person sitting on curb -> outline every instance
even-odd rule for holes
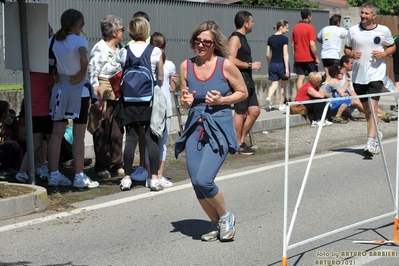
[[[328,98],[329,96],[324,90],[320,90],[320,86],[322,78],[321,74],[317,72],[310,72],[308,76],[308,81],[303,85],[299,89],[295,98],[295,101],[306,101],[314,99],[319,99]],[[309,114],[313,114],[312,127],[328,126],[332,125],[332,122],[328,121],[327,118],[330,117],[330,108],[328,108],[326,118],[323,124],[321,124],[321,120],[325,104],[324,102],[316,102],[314,103],[310,103],[304,104],[307,109]]]
[[[323,90],[333,98],[341,98],[341,95],[336,91],[344,89],[342,88],[347,88],[350,81],[348,78],[342,86],[339,81],[342,80],[343,74],[340,69],[340,68],[336,63],[328,68],[330,80],[326,83],[321,86],[322,91]],[[331,101],[330,106],[332,112],[336,112],[335,116],[333,117],[332,122],[335,123],[345,124],[349,121],[342,116],[344,112],[351,104],[351,100],[343,99],[341,100]]]

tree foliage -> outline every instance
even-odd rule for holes
[[[399,15],[399,1],[393,0],[374,0],[373,2],[378,6],[380,10],[379,14],[384,15]],[[370,1],[360,0],[347,0],[347,2],[350,6],[355,7],[359,7],[364,3]]]
[[[320,4],[312,2],[309,0],[244,0],[240,2],[242,5],[246,5],[265,6],[272,7],[291,8],[318,8]]]

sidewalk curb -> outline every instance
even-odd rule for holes
[[[27,186],[36,190],[28,194],[16,197],[6,198],[0,200],[0,220],[6,219],[28,214],[35,212],[41,211],[47,208],[49,204],[47,192],[45,188],[39,186],[13,183],[1,182],[8,186]]]

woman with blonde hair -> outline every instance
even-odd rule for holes
[[[123,158],[125,175],[120,184],[121,191],[130,190],[132,182],[131,177],[135,151],[139,136],[139,127],[145,125],[145,138],[148,150],[150,166],[150,172],[149,187],[151,191],[158,191],[163,189],[158,177],[159,156],[158,137],[151,132],[150,126],[152,107],[151,102],[127,102],[121,97],[117,107],[115,109],[120,125],[125,128],[126,136],[125,146]],[[146,43],[146,39],[149,37],[150,25],[148,21],[141,17],[136,17],[131,19],[128,29],[129,35],[135,42],[121,49],[121,62],[124,70],[131,66],[133,62],[133,56],[138,57],[144,56],[145,52],[152,51],[148,59],[151,64],[151,72],[158,85],[162,86],[164,77],[162,55],[162,51],[158,48]]]
[[[216,22],[212,21],[200,23],[194,30],[190,39],[190,45],[197,55],[182,62],[180,68],[181,103],[183,107],[189,110],[184,132],[175,145],[175,153],[176,157],[186,148],[186,159],[188,172],[197,198],[201,206],[212,222],[212,227],[209,233],[202,235],[201,240],[206,241],[228,241],[233,239],[235,235],[235,217],[226,207],[223,193],[215,183],[216,176],[228,154],[235,154],[239,149],[234,126],[231,105],[245,99],[248,95],[242,75],[234,63],[226,58],[229,53],[228,43]]]
[[[270,111],[272,106],[271,102],[271,98],[274,94],[278,86],[279,81],[281,80],[280,96],[279,103],[279,111],[285,111],[284,100],[285,102],[285,92],[288,80],[290,76],[289,65],[288,43],[288,39],[285,35],[289,30],[289,23],[285,20],[279,20],[274,28],[276,31],[276,33],[269,37],[266,52],[266,58],[269,66],[268,77],[269,81],[271,81],[271,86],[269,89],[268,96],[266,100],[266,111]]]
[[[299,89],[295,98],[295,101],[306,101],[314,99],[318,99],[329,98],[329,94],[320,88],[322,77],[320,73],[316,72],[310,72],[308,76],[308,81]],[[312,103],[304,104],[308,111],[308,113],[313,115],[312,123],[312,127],[331,126],[333,123],[327,120],[331,117],[330,111],[330,107],[329,106],[323,125],[321,122],[322,115],[325,107],[326,102],[316,102]]]

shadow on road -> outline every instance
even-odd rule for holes
[[[194,219],[189,219],[187,220],[183,220],[174,222],[170,222],[174,228],[175,229],[171,231],[171,233],[178,232],[190,237],[195,240],[201,240],[201,235],[207,233],[209,229],[210,229],[212,225],[209,221]]]

